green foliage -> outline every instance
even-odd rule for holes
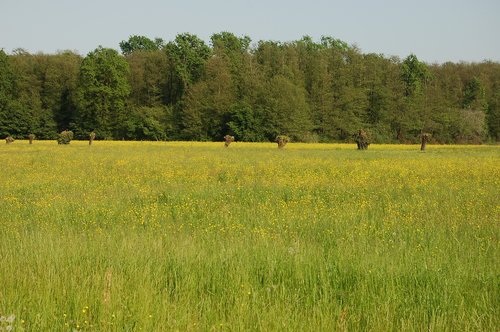
[[[211,49],[205,44],[205,42],[195,35],[185,33],[176,35],[175,40],[166,44],[165,51],[171,63],[171,70],[169,86],[173,90],[173,94],[170,99],[171,102],[176,102],[181,99],[188,86],[200,79],[204,72],[204,66],[211,53]]]
[[[500,88],[496,89],[494,93],[488,106],[487,115],[487,121],[489,133],[491,138],[495,141],[500,141]]]
[[[423,86],[430,78],[430,75],[428,71],[427,67],[424,62],[419,61],[417,57],[413,54],[410,54],[403,62],[401,67],[402,75],[402,79],[405,85],[405,95],[408,97],[422,92]]]
[[[0,127],[2,132],[0,134],[5,135],[11,135],[18,138],[21,138],[25,136],[25,133],[32,131],[34,125],[35,115],[30,112],[21,102],[15,100],[4,104],[4,108],[0,115]]]
[[[15,84],[15,80],[14,75],[9,62],[9,58],[5,52],[0,48],[0,102],[5,102],[9,98],[11,98],[14,93]]]
[[[342,51],[346,51],[350,49],[348,43],[330,36],[322,36],[321,39],[321,45],[325,48],[336,49]]]
[[[467,143],[478,144],[484,141],[487,134],[486,117],[485,112],[478,110],[463,109],[458,111],[459,121],[456,121],[453,133],[455,141],[462,144]]]
[[[311,142],[350,141],[359,128],[367,128],[375,143],[419,143],[421,131],[432,133],[434,142],[445,143],[498,141],[500,136],[500,65],[494,62],[430,65],[420,61],[414,53],[403,59],[376,54],[364,54],[356,47],[334,37],[324,36],[317,42],[307,35],[296,41],[285,42],[261,40],[252,46],[250,38],[225,31],[211,35],[209,46],[196,35],[183,32],[167,43],[134,34],[120,44],[124,57],[113,50],[100,47],[85,57],[66,51],[51,55],[29,53],[21,48],[10,54],[0,51],[0,135],[18,137],[33,133],[40,139],[54,139],[61,130],[71,128],[79,139],[86,139],[92,129],[103,139],[178,140],[218,141],[229,132],[242,141],[273,141],[277,134],[285,133],[297,141]],[[484,112],[484,120],[475,111]]]
[[[20,52],[15,56],[10,58],[10,62],[15,75],[15,85],[16,91],[13,96],[9,114],[7,116],[6,122],[16,136],[21,137],[25,137],[27,133],[31,132],[44,139],[51,139],[55,137],[57,131],[56,124],[54,120],[54,114],[44,98],[45,90],[45,82],[50,79],[45,75],[47,64],[46,57],[39,55],[31,55],[25,52]]]
[[[120,42],[119,45],[121,50],[124,55],[128,55],[136,51],[153,51],[161,49],[164,45],[164,41],[160,38],[155,38],[154,41],[144,36],[132,35],[134,36],[130,36],[128,40]]]
[[[266,95],[264,121],[263,125],[266,136],[270,139],[281,133],[286,133],[294,140],[301,141],[312,128],[312,124],[310,118],[309,106],[306,101],[306,93],[304,89],[294,84],[288,79],[282,76],[275,76],[269,83]]]
[[[100,47],[90,53],[84,58],[80,68],[79,83],[77,92],[78,96],[78,103],[76,124],[78,129],[78,136],[86,138],[87,133],[94,130],[98,136],[105,138],[123,138],[123,126],[127,119],[125,106],[126,100],[130,92],[130,86],[127,79],[129,69],[128,64],[115,50]]]
[[[165,52],[161,51],[150,51],[146,52],[136,52],[125,57],[130,69],[128,80],[131,87],[131,91],[129,99],[129,103],[139,107],[144,106],[150,107],[162,105],[168,101],[170,88],[167,83],[167,79],[169,74],[169,61]]]
[[[25,127],[25,122],[22,118],[23,114],[18,111],[20,107],[18,103],[15,102],[15,77],[10,64],[9,58],[2,48],[0,50],[0,136],[3,137],[13,135],[19,135],[21,127]]]
[[[68,130],[64,130],[58,135],[57,139],[57,143],[60,145],[65,145],[70,144],[70,143],[74,136],[73,132]]]
[[[168,128],[166,126],[168,114],[168,108],[161,106],[156,107],[141,107],[135,110],[125,123],[124,132],[125,139],[152,140],[166,140]]]
[[[401,78],[404,88],[404,96],[399,102],[399,109],[393,115],[392,124],[396,132],[396,138],[401,142],[417,142],[419,138],[419,134],[425,125],[425,119],[427,118],[424,93],[431,76],[429,71],[425,63],[419,61],[415,55],[411,54],[405,59],[401,65]]]
[[[250,37],[244,36],[240,38],[229,32],[224,31],[224,32],[213,34],[211,37],[212,48],[217,49],[221,49],[225,52],[229,54],[234,52],[239,53],[243,53],[248,51],[251,41]]]
[[[227,125],[229,129],[236,137],[240,141],[254,142],[263,141],[266,139],[263,131],[262,130],[262,124],[259,117],[249,104],[243,103],[238,103],[231,106],[229,113],[229,121]]]
[[[485,94],[484,89],[481,82],[478,77],[473,77],[472,79],[466,82],[464,90],[464,94],[463,98],[462,107],[466,109],[472,109],[485,111],[487,109],[487,105],[485,101]]]
[[[41,90],[40,95],[42,104],[42,108],[46,110],[46,117],[52,119],[55,123],[54,128],[51,128],[51,135],[43,138],[54,138],[55,132],[64,130],[72,125],[75,121],[75,115],[76,104],[75,106],[76,89],[78,82],[78,75],[82,59],[79,55],[68,51],[51,56],[45,55],[38,55],[39,59],[39,64],[37,72],[41,82]]]
[[[182,112],[181,138],[189,140],[211,140],[222,137],[225,133],[225,126],[230,109],[237,99],[236,94],[236,88],[230,70],[230,64],[227,58],[223,57],[212,57],[207,61],[206,68],[203,79],[192,85],[185,99],[185,106]]]

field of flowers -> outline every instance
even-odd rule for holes
[[[29,331],[151,331],[261,330],[298,331],[340,330],[407,331],[419,330],[496,331],[500,326],[500,146],[429,146],[424,154],[417,146],[373,145],[366,151],[357,151],[354,144],[289,144],[281,151],[275,144],[235,143],[224,149],[223,143],[154,142],[72,142],[67,146],[59,146],[53,141],[18,142],[0,145],[0,312],[0,330]]]

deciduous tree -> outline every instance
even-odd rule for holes
[[[125,124],[128,114],[126,113],[125,102],[130,92],[130,88],[127,78],[129,68],[127,63],[124,58],[119,55],[117,51],[108,48],[98,47],[97,49],[89,53],[83,60],[80,70],[78,92],[77,135],[81,137],[87,137],[88,133],[95,131],[97,136],[105,138],[122,138]]]

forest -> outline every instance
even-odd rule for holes
[[[332,37],[322,37],[318,42],[307,36],[293,42],[259,41],[255,43],[247,36],[238,36],[229,32],[212,34],[209,44],[190,32],[179,34],[171,41],[134,35],[118,44],[121,52],[100,46],[83,57],[74,51],[62,51],[55,54],[32,54],[20,48],[8,54],[0,49],[0,137],[26,138],[31,133],[38,139],[53,139],[63,130],[72,130],[77,138],[86,140],[93,131],[100,140],[179,140],[220,141],[227,134],[234,135],[237,141],[271,141],[278,135],[287,135],[294,142],[350,142],[357,131],[362,129],[368,132],[373,143],[415,143],[423,132],[432,134],[430,142],[448,144],[473,144],[500,142],[500,63],[495,62],[427,64],[412,53],[403,59],[370,53],[363,53],[358,47]]]

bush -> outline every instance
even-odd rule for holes
[[[286,145],[290,140],[288,136],[284,135],[278,135],[275,140],[278,144],[278,148],[283,149]]]
[[[65,130],[59,134],[57,140],[58,144],[70,144],[70,142],[73,138],[74,135],[72,131]]]
[[[89,135],[89,145],[93,145],[92,144],[96,136],[95,132],[92,131]]]
[[[369,134],[365,131],[366,130],[361,129],[354,135],[355,142],[356,140],[358,150],[366,150],[370,144]]]
[[[227,147],[235,140],[234,136],[226,135],[224,137],[225,147]]]

